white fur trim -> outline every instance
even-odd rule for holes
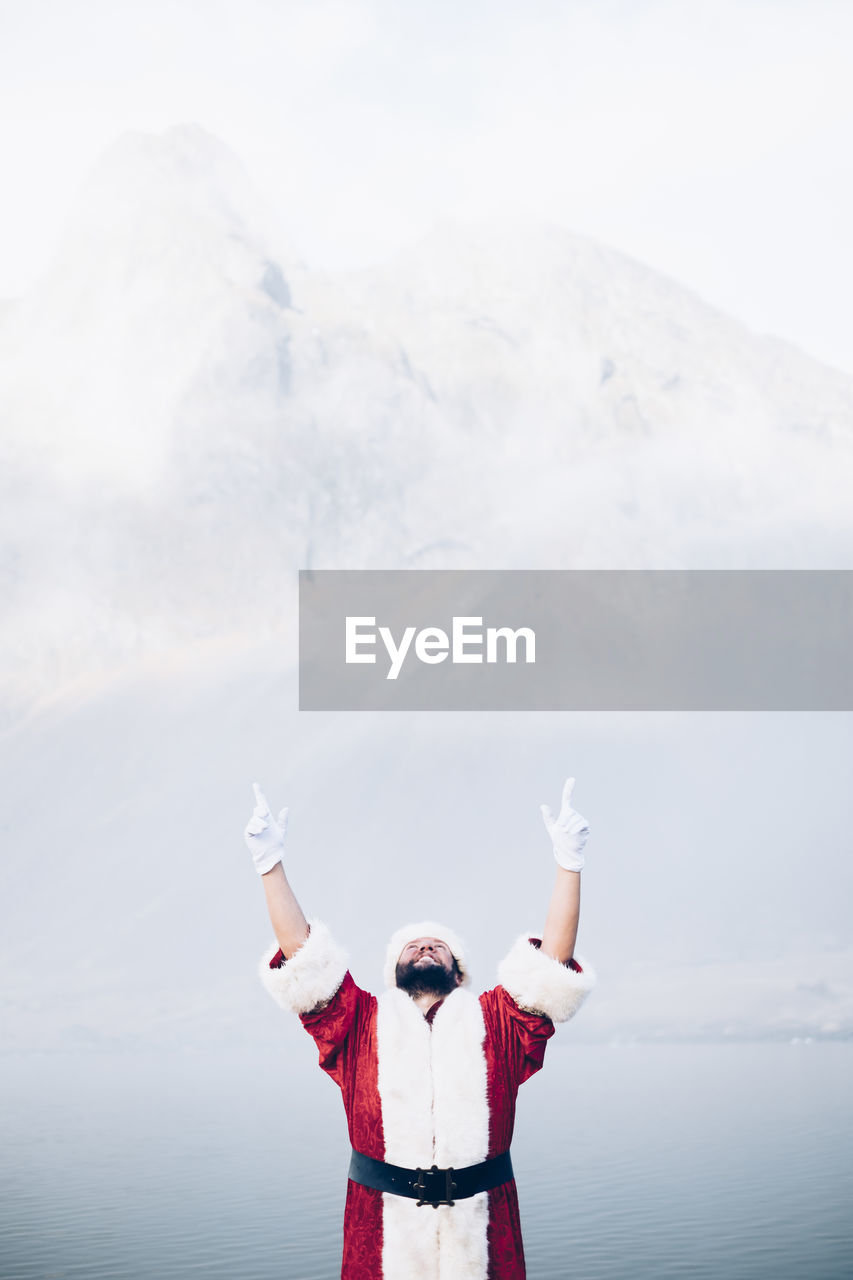
[[[455,959],[463,977],[463,985],[468,985],[470,981],[463,942],[455,932],[435,921],[423,921],[405,925],[394,933],[388,943],[384,969],[385,986],[391,989],[396,987],[396,966],[403,948],[410,942],[420,937],[433,937],[446,943]]]
[[[453,1211],[446,1207],[432,1208],[428,1206],[418,1206],[415,1201],[383,1192],[382,1245],[382,1280],[440,1280],[439,1261],[439,1215]]]
[[[522,1009],[546,1015],[554,1022],[564,1022],[570,1019],[579,1009],[595,983],[595,973],[588,961],[579,955],[574,958],[584,971],[580,973],[544,953],[530,943],[528,935],[522,935],[499,966],[498,975],[499,982]]]
[[[430,1025],[409,996],[395,988],[379,997],[377,1024],[378,1079],[385,1143],[385,1160],[408,1167],[463,1167],[484,1160],[488,1153],[489,1129],[486,1058],[483,1049],[485,1029],[479,1000],[459,987],[445,999]],[[488,1265],[488,1194],[484,1193],[428,1212],[410,1200],[387,1194],[383,1195],[383,1280],[486,1280]],[[443,936],[431,931],[413,936]]]
[[[486,1280],[488,1272],[488,1193],[484,1192],[463,1200],[457,1201],[453,1207],[442,1207],[432,1211],[439,1215],[439,1280]]]
[[[485,1027],[479,999],[468,992],[458,989],[443,1001],[433,1020],[431,1034],[431,1052],[433,1085],[434,1157],[438,1167],[464,1167],[484,1160],[488,1154],[489,1136],[489,1117],[487,1091],[487,1069],[484,1049]]]
[[[431,1065],[431,1028],[415,1003],[403,992],[396,988],[382,994],[378,1000],[377,1027],[377,1083],[381,1101],[386,1161],[409,1167],[429,1167],[433,1162],[434,1139],[432,1118],[433,1088]]]
[[[418,1207],[416,1201],[383,1193],[383,1219],[382,1280],[488,1280],[488,1193],[483,1193],[455,1202],[453,1206]]]
[[[275,1001],[283,1008],[299,1014],[306,1013],[329,1001],[340,987],[348,968],[346,955],[332,937],[328,929],[320,920],[310,920],[310,934],[301,947],[276,970],[269,967],[279,948],[274,943],[259,962],[259,975],[263,985]]]

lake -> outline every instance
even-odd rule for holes
[[[227,1278],[231,1280],[331,1280],[339,1274],[341,1224],[348,1152],[342,1107],[335,1088],[312,1064],[312,1046],[307,1044],[175,1050],[81,1049],[75,1052],[6,1054],[0,1058],[4,1105],[0,1183],[0,1274],[4,1280]],[[660,1280],[668,1276],[734,1280],[850,1280],[853,1267],[853,1045],[834,1043],[577,1045],[564,1033],[549,1047],[544,1071],[521,1089],[514,1155],[530,1280]]]

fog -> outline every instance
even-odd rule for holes
[[[565,772],[577,774],[576,803],[591,822],[579,949],[599,971],[599,988],[571,1030],[583,1040],[845,1037],[853,1030],[849,904],[851,886],[848,790],[851,725],[847,715],[299,714],[295,709],[295,674],[274,644],[237,649],[205,644],[92,687],[84,685],[41,707],[3,741],[3,775],[7,780],[3,882],[7,1044],[21,1048],[268,1043],[285,1030],[257,983],[255,965],[270,936],[259,884],[241,836],[252,805],[251,780],[260,777],[274,806],[290,804],[288,872],[306,911],[326,920],[350,951],[354,973],[364,985],[378,990],[385,939],[404,919],[435,915],[469,941],[475,983],[492,986],[497,963],[518,933],[541,929],[554,868],[537,804],[556,802]]]
[[[841,231],[824,215],[846,206],[830,143],[846,112],[828,6],[726,6],[703,48],[672,5],[538,6],[523,21],[510,5],[460,16],[438,5],[423,61],[406,71],[423,27],[386,5],[247,6],[234,41],[234,9],[220,3],[202,33],[193,5],[170,7],[171,53],[155,8],[35,5],[52,23],[36,59],[31,17],[15,15],[2,90],[25,112],[12,183],[28,210],[26,234],[8,202],[5,241],[27,260],[0,315],[3,812],[3,952],[10,1045],[202,1044],[273,1035],[253,970],[269,930],[242,837],[254,778],[292,811],[291,876],[306,909],[330,920],[366,983],[376,985],[383,940],[403,918],[435,912],[468,936],[482,985],[517,932],[541,927],[553,865],[537,809],[574,772],[578,805],[592,823],[580,943],[602,976],[576,1034],[600,1039],[848,1037],[853,1026],[849,796],[849,715],[310,715],[296,711],[295,577],[299,567],[849,568],[853,557],[853,379],[827,366],[848,340]],[[789,140],[791,75],[807,72],[825,85]],[[832,307],[803,285],[803,262],[830,286]],[[782,201],[782,173],[790,173],[797,198]],[[33,102],[56,70],[53,95]],[[517,93],[537,82],[520,115]]]
[[[277,222],[301,255],[316,267],[350,267],[381,261],[441,220],[490,216],[498,209],[529,219],[547,219],[611,244],[683,282],[760,332],[776,333],[852,373],[850,224],[853,187],[843,157],[850,129],[851,91],[847,60],[853,14],[834,0],[729,0],[712,4],[704,0],[547,0],[400,5],[393,0],[225,0],[110,4],[105,0],[37,0],[26,6],[3,3],[0,93],[4,119],[16,122],[0,138],[0,153],[9,197],[0,211],[0,296],[16,295],[40,277],[64,224],[82,176],[117,134],[129,129],[158,132],[181,120],[199,121],[240,153],[268,194]]]

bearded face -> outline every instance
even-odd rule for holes
[[[423,995],[434,995],[438,998],[446,996],[459,985],[461,975],[455,959],[446,944],[439,939],[421,938],[409,943],[400,954],[395,972],[396,986],[413,998]]]

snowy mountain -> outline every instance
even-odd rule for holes
[[[287,250],[237,160],[202,129],[121,138],[90,178],[61,251],[37,290],[0,312],[0,573],[3,607],[0,756],[8,801],[1,815],[5,1021],[10,1045],[73,1046],[276,1035],[251,970],[269,929],[240,837],[253,776],[294,806],[294,881],[303,902],[341,928],[367,981],[375,981],[378,942],[403,915],[450,914],[470,936],[484,984],[508,941],[541,921],[552,868],[535,807],[572,767],[594,825],[581,940],[602,967],[602,995],[589,1007],[588,1034],[610,1036],[851,1035],[853,984],[849,930],[849,718],[478,716],[305,716],[295,712],[295,569],[302,567],[847,567],[853,564],[853,382],[775,340],[755,336],[675,284],[610,250],[557,228],[501,224],[442,228],[381,268],[334,276],[310,271]]]
[[[849,496],[853,467],[853,382],[776,340],[756,337],[672,282],[613,251],[554,227],[517,225],[445,226],[381,268],[332,276],[312,272],[279,247],[278,231],[240,165],[224,146],[198,127],[178,127],[159,137],[132,134],[119,140],[91,175],[58,256],[39,287],[0,316],[3,500],[0,533],[6,624],[2,653],[16,705],[82,674],[200,637],[276,629],[297,567],[711,567],[844,567],[853,559]],[[246,611],[261,585],[266,604]]]

